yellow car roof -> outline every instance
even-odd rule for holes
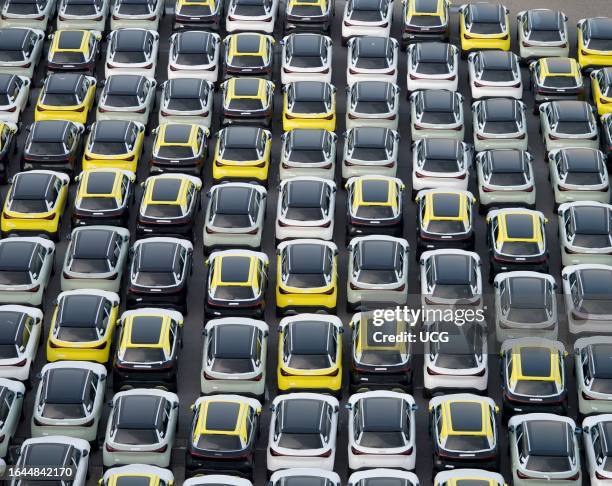
[[[53,40],[50,49],[51,53],[62,52],[82,52],[87,58],[89,55],[89,41],[93,34],[91,31],[85,30],[58,30],[53,37]]]
[[[429,192],[425,194],[425,199],[424,203],[425,207],[424,223],[428,223],[431,221],[462,221],[467,224],[469,221],[468,207],[469,201],[465,194],[449,192],[441,192]]]
[[[138,478],[137,481],[138,485],[143,486],[158,486],[160,483],[160,477],[155,474],[133,473],[127,473],[123,474],[114,474],[110,475],[107,485],[110,486],[128,486],[135,483],[130,479],[134,478]],[[142,480],[149,482],[143,484]]]
[[[259,281],[257,271],[257,267],[258,261],[257,257],[250,255],[237,255],[229,255],[217,256],[214,260],[212,272],[211,286],[215,287],[220,286],[246,286],[259,288]]]
[[[445,0],[408,0],[407,17],[418,16],[432,16],[439,17],[444,21],[446,16],[445,9],[446,4]]]
[[[475,399],[469,400],[463,398],[459,400],[446,400],[441,403],[441,413],[442,419],[441,426],[440,439],[444,440],[449,436],[481,436],[493,439],[493,432],[491,422],[491,411],[489,405],[484,401]]]
[[[479,477],[476,476],[472,477],[468,477],[452,478],[444,483],[447,486],[498,486],[498,482],[496,480],[484,477]]]
[[[319,6],[324,13],[327,9],[327,0],[289,0],[288,5],[289,10],[294,7],[309,6]]]
[[[170,335],[170,331],[172,320],[169,316],[154,314],[139,314],[126,319],[124,324],[122,338],[120,345],[120,349],[137,348],[162,348],[169,354],[171,350]]]
[[[539,381],[561,383],[560,359],[557,350],[544,346],[536,346],[532,345],[518,346],[512,349],[512,367],[510,377],[510,383],[515,384],[519,381]]]
[[[158,149],[163,146],[188,146],[193,147],[196,152],[199,147],[197,146],[199,127],[197,124],[168,123],[160,125],[155,140],[155,148]]]
[[[395,351],[401,353],[408,353],[408,343],[403,340],[391,340],[375,339],[375,333],[381,333],[384,335],[392,335],[396,336],[401,335],[408,331],[408,325],[402,320],[389,321],[385,320],[384,326],[377,326],[373,321],[372,316],[368,316],[365,313],[361,315],[358,338],[355,343],[355,352],[360,353],[366,351]]]
[[[498,214],[499,234],[497,242],[499,244],[507,242],[542,242],[543,238],[540,220],[536,214],[509,211]]]
[[[542,82],[549,76],[558,76],[580,78],[581,74],[579,66],[575,59],[571,58],[544,58],[539,60],[540,70],[540,81]]]
[[[368,178],[366,179],[360,178],[354,183],[352,205],[355,210],[360,207],[365,206],[390,206],[397,209],[397,184],[391,180],[383,178]]]
[[[262,101],[262,104],[265,104],[267,100],[267,84],[266,80],[259,78],[230,78],[226,86],[225,93],[225,99],[227,103],[232,99],[240,98],[243,99],[257,99]]]
[[[230,61],[236,56],[244,56],[263,57],[267,62],[268,56],[268,49],[267,38],[265,35],[256,33],[242,33],[240,34],[233,34],[229,36],[229,46],[228,57]]]
[[[120,198],[121,192],[122,172],[118,170],[108,169],[109,170],[83,171],[78,188],[78,197],[97,197]]]
[[[247,441],[247,416],[249,408],[249,404],[238,401],[219,399],[211,399],[203,402],[199,409],[197,421],[193,434],[193,442],[197,444],[198,438],[202,435],[216,435],[239,436],[244,445]]]

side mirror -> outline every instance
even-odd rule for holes
[[[346,409],[350,411],[353,408],[351,403],[346,403],[345,406]]]

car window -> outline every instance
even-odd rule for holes
[[[15,397],[15,393],[7,389],[2,400],[0,402],[0,428],[4,427],[5,424],[11,409],[11,407]]]

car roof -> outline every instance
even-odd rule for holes
[[[253,340],[255,336],[256,328],[252,326],[238,323],[230,323],[213,327],[214,339],[214,345],[215,357],[221,358],[238,359],[247,359],[252,357],[253,351]]]
[[[328,339],[333,326],[330,322],[317,320],[317,321],[306,320],[292,321],[288,327],[288,331],[291,336],[291,350],[292,354],[304,355],[321,354],[327,354],[328,348]]]
[[[436,272],[435,280],[437,285],[462,285],[471,281],[470,271],[472,258],[468,255],[462,254],[452,254],[438,254],[434,256]]]
[[[53,442],[39,442],[27,444],[25,454],[22,454],[23,458],[20,464],[31,466],[40,465],[47,466],[51,465],[58,466],[66,464],[68,460],[69,454],[73,447],[65,443]]]
[[[65,120],[41,120],[33,123],[31,130],[31,138],[32,142],[40,142],[44,143],[53,142],[62,142],[68,126],[70,125],[70,122]]]
[[[28,37],[30,33],[30,29],[24,28],[0,28],[0,50],[16,50],[21,49],[24,45],[25,41]]]
[[[313,149],[318,150],[323,147],[323,143],[327,134],[324,130],[314,129],[295,129],[291,131],[291,147],[295,149],[307,150],[311,150]]]
[[[308,398],[299,398],[295,399],[282,400],[282,412],[283,416],[282,433],[318,433],[321,429],[321,416],[323,408],[326,404],[325,400],[320,400]]]
[[[101,295],[87,294],[67,294],[60,300],[58,312],[58,322],[64,327],[83,327],[88,326],[93,327],[103,316],[101,312],[101,305],[105,298]]]
[[[358,49],[359,56],[368,57],[385,57],[387,54],[388,46],[392,43],[388,37],[370,36],[365,36],[363,37],[357,37],[355,41]]]
[[[452,111],[456,103],[456,99],[455,94],[449,91],[445,90],[431,89],[433,90],[425,90],[420,92],[424,102],[425,111]]]
[[[612,379],[612,343],[595,343],[590,346],[590,351],[591,365],[593,378],[606,379]]]
[[[243,126],[231,126],[224,129],[224,139],[226,146],[234,148],[252,148],[256,145],[261,133],[261,129],[257,127]]]
[[[507,237],[514,239],[530,239],[534,237],[534,215],[529,213],[504,213]]]
[[[156,202],[172,202],[176,201],[181,189],[183,182],[180,178],[175,178],[166,177],[162,178],[158,178],[154,179],[151,192],[151,201]]]
[[[416,51],[419,61],[428,62],[446,62],[449,58],[451,49],[448,44],[439,42],[420,42],[416,44],[417,46]]]
[[[55,33],[60,37],[57,43],[57,48],[61,50],[66,49],[80,49],[81,45],[83,41],[83,37],[86,35],[86,31],[80,30],[60,30]]]
[[[24,173],[19,173],[13,183],[11,190],[13,197],[17,197],[19,199],[30,199],[34,200],[44,198],[46,194],[50,181],[55,178],[54,174],[38,172],[26,172]]]
[[[324,189],[328,185],[324,182],[315,180],[290,180],[285,186],[288,190],[288,204],[292,207],[304,207],[317,208],[322,206],[321,195]]]
[[[607,207],[582,205],[573,207],[573,213],[575,217],[575,232],[582,235],[589,234],[599,235],[600,234],[607,234],[610,230],[610,219],[611,211]]]
[[[0,73],[0,93],[5,95],[8,91],[8,89],[11,84],[13,80],[16,76],[12,74],[6,73]]]
[[[83,75],[74,73],[55,73],[48,76],[44,88],[47,93],[60,94],[74,94],[77,88],[83,83],[84,77]]]
[[[122,474],[119,476],[115,477],[115,481],[114,486],[151,486],[153,481],[150,476],[141,474],[137,475]],[[154,484],[158,483],[153,483]]]
[[[366,239],[360,241],[359,247],[361,252],[361,267],[370,270],[392,270],[396,269],[399,263],[396,258],[397,254],[397,250],[398,242],[390,240],[378,240],[380,239],[370,240]]]
[[[217,210],[221,210],[223,213],[236,214],[247,214],[250,204],[250,200],[253,194],[254,189],[241,186],[221,186],[216,190],[217,200]]]
[[[439,159],[443,160],[450,159],[457,159],[462,152],[462,148],[461,144],[458,140],[452,139],[430,138],[432,139],[424,139],[424,146],[427,160],[435,160]]]
[[[574,66],[573,59],[567,58],[554,58],[544,58],[542,61],[546,63],[548,72],[551,75],[561,74],[565,74],[573,72]]]
[[[163,398],[156,395],[151,395],[143,394],[141,395],[125,395],[120,397],[119,414],[117,424],[119,428],[126,429],[142,429],[153,428],[156,426]]]
[[[320,274],[323,270],[324,256],[327,250],[327,246],[318,244],[298,243],[297,244],[293,244],[288,247],[291,258],[289,268],[290,273],[301,274]]]
[[[206,412],[205,427],[207,431],[226,432],[234,431],[236,428],[242,406],[242,404],[238,402],[222,401],[213,400],[206,402]]]
[[[612,269],[606,268],[585,268],[580,270],[581,283],[582,287],[583,295],[591,299],[604,299],[608,300],[611,286],[612,286]]]
[[[365,203],[386,203],[389,201],[390,185],[390,181],[386,179],[368,179],[360,179],[361,187],[361,200]]]
[[[108,194],[112,193],[117,175],[117,173],[108,171],[107,172],[97,171],[88,173],[86,189],[88,194]]]
[[[485,69],[494,70],[508,70],[512,68],[514,56],[512,52],[502,51],[492,50],[494,51],[480,51],[480,55],[482,60],[484,64]]]
[[[108,78],[107,85],[108,94],[115,95],[132,95],[138,92],[140,86],[145,80],[144,76],[136,75],[113,75]]]
[[[125,120],[103,120],[96,123],[94,131],[92,135],[97,142],[121,142],[125,141],[132,122]]]
[[[238,55],[243,54],[256,54],[260,52],[260,46],[262,37],[260,34],[252,33],[245,33],[234,36],[236,49]]]
[[[78,404],[82,403],[86,385],[90,372],[89,370],[76,367],[72,368],[57,368],[49,370],[47,378],[46,387],[44,391],[44,398],[46,403],[59,404]]]
[[[360,127],[353,130],[353,142],[355,147],[360,148],[378,148],[385,147],[389,130],[381,127]]]
[[[3,310],[5,311],[0,311],[0,345],[10,345],[15,344],[17,337],[17,332],[28,315],[24,312]]]
[[[235,96],[254,96],[258,95],[260,86],[260,78],[231,78],[231,82],[233,82],[233,90]]]
[[[124,29],[120,29],[116,31],[115,44],[115,48],[118,50],[128,52],[141,52],[149,33],[147,30],[141,29],[133,29],[128,28]]]
[[[317,81],[300,81],[293,84],[295,99],[299,101],[319,101],[325,98],[326,87],[326,83]]]
[[[183,53],[200,53],[207,52],[208,48],[214,37],[210,33],[201,31],[185,31],[187,32],[182,32],[177,36],[178,52]]]
[[[519,351],[521,366],[521,375],[531,377],[547,377],[551,376],[551,351],[549,348],[534,346],[522,346]]]
[[[517,307],[521,306],[528,309],[530,304],[537,305],[541,305],[542,299],[546,291],[547,285],[546,279],[542,278],[533,278],[535,277],[520,275],[522,276],[513,276],[508,279],[508,286],[511,297],[511,307]]]
[[[492,168],[495,173],[516,172],[522,172],[525,170],[524,159],[524,153],[518,150],[493,150],[489,152],[489,156],[492,163]]]
[[[610,457],[612,452],[612,421],[601,421],[600,424],[600,431],[604,439],[601,443],[604,452],[606,456]]]
[[[562,102],[553,102],[559,119],[563,121],[585,121],[589,119],[590,106],[585,102],[569,100],[565,100]]]
[[[164,322],[163,316],[153,315],[138,315],[133,318],[131,322],[130,343],[134,345],[149,345],[156,344],[160,341],[160,337]]]
[[[173,269],[177,244],[173,242],[160,241],[144,242],[140,247],[139,269],[143,270],[155,272],[171,271]]]
[[[486,3],[478,3],[474,4],[470,4],[471,8],[472,16],[474,22],[483,23],[488,23],[499,22],[504,19],[504,13],[501,12],[503,8],[500,4]]]
[[[531,420],[526,423],[526,431],[528,435],[528,449],[529,455],[538,456],[565,456],[569,455],[568,444],[572,439],[569,435],[568,425],[565,421],[557,420]]]
[[[454,431],[468,432],[481,432],[483,429],[483,403],[479,401],[465,401],[460,400],[456,401],[451,401],[448,404],[449,412],[449,417]]]
[[[357,85],[356,93],[359,101],[371,102],[382,101],[386,101],[393,98],[392,84],[384,81],[360,81]]]
[[[201,93],[202,87],[204,80],[193,78],[178,78],[169,80],[169,92],[170,98],[180,99],[193,98],[199,98]]]
[[[494,99],[490,99],[484,100],[482,105],[485,109],[486,119],[488,121],[511,121],[519,118],[517,110],[517,101],[513,99],[498,98]]]
[[[459,193],[435,192],[431,194],[430,200],[432,207],[432,214],[437,218],[456,218],[461,216],[462,200],[465,199],[465,195]]]
[[[293,55],[302,56],[320,55],[321,51],[321,47],[324,41],[324,37],[316,34],[297,34],[292,38],[291,45],[291,51]]]
[[[73,251],[73,256],[78,259],[85,259],[108,258],[114,249],[110,244],[114,237],[115,231],[103,228],[89,228],[85,227],[86,229],[78,231],[76,234]]]
[[[581,172],[588,170],[592,172],[598,172],[600,167],[601,155],[599,151],[586,148],[571,148],[563,150],[562,154],[570,170],[577,170]]]
[[[252,257],[247,255],[224,255],[221,259],[221,273],[219,277],[220,281],[224,283],[243,283],[249,281],[250,269],[251,269]]]
[[[536,9],[528,11],[530,25],[533,30],[549,30],[552,28],[560,28],[561,22],[561,15],[558,11],[546,9]]]
[[[438,13],[439,0],[414,0],[414,7],[415,11],[421,14],[430,13]]]
[[[30,269],[30,262],[32,258],[33,252],[37,245],[35,242],[15,240],[4,240],[0,246],[0,270],[7,271],[22,271]]]
[[[397,430],[402,422],[402,416],[403,400],[393,397],[368,397],[361,400],[361,404],[364,430],[371,432],[381,431],[382,432],[390,430]]]

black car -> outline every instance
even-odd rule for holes
[[[215,0],[179,0],[176,4],[172,31],[200,30],[209,30],[218,31],[224,14],[224,2]]]
[[[83,72],[95,76],[95,69],[100,48],[101,34],[86,30],[58,30],[52,36],[52,44],[48,56],[47,69],[50,71],[62,71]]]
[[[67,120],[41,120],[33,123],[28,129],[28,135],[23,152],[21,164],[22,170],[44,169],[64,171],[70,174],[75,172],[80,161],[84,129],[82,125]]]
[[[284,35],[294,32],[304,32],[329,33],[335,12],[335,0],[317,0],[311,1],[289,0],[284,10],[283,27]]]

